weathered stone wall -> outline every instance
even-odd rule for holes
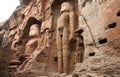
[[[104,77],[102,76],[109,77],[120,77],[118,69],[115,68],[119,68],[119,55],[118,57],[119,53],[119,39],[118,41],[119,35],[119,6],[120,8],[119,3],[120,1],[104,0],[84,0],[79,0],[79,7],[81,7],[81,3],[85,3],[81,10],[80,8],[81,13],[79,17],[79,25],[84,31],[82,34],[84,39],[85,53],[85,59],[81,66],[81,68],[79,63],[77,66],[76,64],[76,70],[78,70],[81,77],[82,76],[88,77],[86,76],[95,77]],[[79,69],[81,69],[80,71]]]
[[[75,40],[76,42],[70,44],[71,48],[70,49],[70,53],[69,64],[70,64],[69,68],[69,72],[71,75],[74,69],[74,72],[83,77],[119,77],[119,49],[120,51],[119,42],[119,27],[120,5],[120,1],[118,0],[19,0],[21,1],[21,5],[17,7],[7,22],[1,27],[0,28],[3,39],[1,45],[1,46],[6,47],[10,47],[16,51],[17,58],[19,54],[20,54],[24,55],[27,49],[27,44],[31,42],[31,48],[33,47],[36,49],[29,56],[29,58],[24,61],[23,60],[23,65],[20,65],[21,68],[18,67],[21,77],[22,77],[27,73],[29,77],[30,75],[34,77],[37,76],[48,75],[46,76],[51,75],[58,72],[57,70],[58,64],[57,47],[56,45],[57,21],[61,13],[60,12],[61,4],[64,2],[70,2],[71,5],[74,5],[75,9],[74,11],[75,11],[78,20],[76,20],[77,24],[75,25],[77,29],[74,30],[78,35]],[[39,24],[39,35],[34,37],[35,41],[37,38],[37,47],[35,46],[36,42],[30,40],[34,38],[28,35],[31,27],[34,24]],[[83,60],[83,56],[84,54],[84,58]],[[80,59],[80,61],[76,60]],[[27,63],[24,62],[26,61]]]
[[[10,72],[9,68],[8,70],[9,62],[13,57],[13,56],[15,53],[15,51],[10,49],[11,48],[2,48],[1,46],[0,51],[0,73],[1,77],[9,77],[9,70]]]

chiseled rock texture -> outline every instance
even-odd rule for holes
[[[12,55],[16,54],[15,53],[15,51],[9,48],[6,48],[0,47],[0,73],[1,77],[9,77],[8,70],[9,72],[8,68],[9,62],[12,58]]]
[[[16,67],[17,72],[15,71],[14,73],[10,74],[11,76],[22,77],[58,77],[79,77],[120,77],[120,39],[119,41],[120,35],[120,0],[20,0],[20,4],[13,13],[10,17],[4,24],[0,25],[0,43],[1,47],[8,48],[12,48],[13,42],[18,38],[19,41],[15,45],[14,50],[17,52],[14,54],[12,53],[9,59],[19,59],[15,57],[20,53],[20,54],[24,54],[26,46],[26,44],[30,39],[29,34],[30,26],[34,24],[39,24],[40,26],[40,36],[36,37],[37,39],[38,37],[38,48],[32,52],[37,52],[34,55],[38,54],[25,66],[25,70],[21,70],[19,71]],[[64,2],[70,2],[75,6],[78,19],[78,28],[82,29],[83,30],[82,34],[79,34],[82,36],[84,48],[83,47],[84,53],[84,62],[80,63],[75,62],[74,56],[76,57],[79,55],[73,55],[76,53],[72,51],[70,60],[69,75],[63,74],[58,74],[57,67],[57,59],[56,38],[56,32],[57,20],[60,14],[60,5]],[[49,40],[49,44],[45,44],[47,43],[43,39]],[[46,29],[48,29],[49,30],[47,34],[46,33]],[[45,36],[48,34],[49,38]],[[24,62],[23,59],[22,62]]]
[[[120,71],[119,63],[120,65],[119,52],[119,37],[120,39],[119,33],[119,29],[120,19],[119,15],[120,11],[120,4],[119,6],[120,1],[116,0],[117,1],[109,0],[86,0],[86,2],[85,6],[81,9],[80,10],[82,14],[85,18],[87,23],[89,26],[89,29],[87,29],[88,27],[83,25],[84,29],[83,35],[84,37],[85,53],[85,57],[84,62],[81,64],[81,68],[79,63],[78,65],[77,63],[76,67],[76,71],[80,71],[77,73],[81,76],[79,77],[119,77],[120,75]],[[92,44],[94,40],[94,45],[92,45]],[[81,24],[80,20],[79,23]],[[80,17],[79,19],[81,20]],[[81,26],[80,24],[79,26]],[[92,35],[92,39],[91,37]],[[80,3],[80,0],[79,1]]]

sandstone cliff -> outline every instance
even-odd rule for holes
[[[12,50],[16,51],[15,54],[11,53],[10,60],[7,60],[9,65],[8,66],[8,72],[10,76],[23,77],[40,77],[44,76],[49,77],[49,76],[54,77],[109,77],[120,77],[120,65],[119,67],[120,62],[119,58],[120,54],[119,52],[120,48],[119,43],[120,45],[120,39],[119,41],[120,35],[119,36],[120,30],[119,26],[120,22],[120,1],[118,0],[20,0],[20,4],[13,13],[7,21],[1,26],[0,27],[0,41],[1,47],[8,49],[8,52],[10,47]],[[61,4],[65,2],[69,2],[71,6],[75,7],[74,8],[74,12],[70,13],[70,15],[75,15],[71,17],[67,17],[70,19],[64,22],[66,23],[68,21],[74,21],[69,25],[75,24],[74,26],[75,28],[67,27],[71,30],[69,31],[74,30],[74,33],[71,34],[71,36],[74,35],[74,40],[68,39],[68,48],[69,52],[68,67],[68,73],[66,73],[62,72],[62,74],[58,73],[59,61],[58,47],[59,49],[60,47],[62,52],[65,48],[65,44],[64,44],[59,47],[58,41],[59,43],[60,41],[56,39],[58,38],[57,33],[59,29],[57,29],[57,25],[62,24],[57,21],[59,18],[62,12],[60,14]],[[30,35],[31,28],[33,24],[37,24],[37,29],[33,31],[33,35],[36,30],[38,34],[34,34],[36,36]],[[72,32],[69,32],[64,35],[68,35]],[[3,49],[0,52],[5,51],[7,51]],[[63,45],[63,49],[61,48]],[[67,13],[69,12],[68,10]]]

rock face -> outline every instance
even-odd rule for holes
[[[84,61],[81,65],[81,67],[76,65],[76,71],[79,71],[80,76],[83,77],[119,77],[119,66],[118,66],[120,61],[119,60],[119,39],[118,41],[119,35],[118,36],[119,30],[118,32],[119,28],[119,7],[120,7],[118,3],[120,3],[120,1],[104,0],[99,0],[93,1],[95,0],[88,1],[86,0],[86,2],[82,9],[78,9],[81,11],[81,16],[79,17],[79,21],[83,21],[85,23],[79,22],[79,26],[83,28],[84,30],[84,32],[82,33],[84,40],[85,52]],[[79,1],[80,8],[82,2]],[[79,69],[77,69],[78,66]]]
[[[9,73],[7,72],[9,72],[8,65],[9,67],[9,62],[12,58],[12,55],[15,54],[15,51],[10,49],[11,48],[2,48],[1,46],[0,51],[0,73],[1,77],[9,77]]]
[[[120,48],[119,46],[120,42],[119,40],[120,36],[119,34],[120,14],[120,1],[118,0],[20,0],[21,5],[16,8],[16,9],[11,16],[5,23],[0,26],[0,40],[1,46],[7,48],[5,49],[10,48],[16,51],[15,55],[11,54],[12,57],[10,62],[9,60],[9,69],[12,69],[17,70],[9,74],[9,75],[13,76],[22,77],[34,77],[49,76],[54,77],[58,76],[65,77],[76,77],[80,76],[81,77],[119,77],[120,75],[120,70],[119,72],[120,66],[119,67],[120,62],[119,58],[120,54],[119,52]],[[66,3],[68,4],[63,4]]]

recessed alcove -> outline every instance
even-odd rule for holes
[[[99,40],[99,44],[104,44],[108,42],[107,39],[108,38],[104,38]]]
[[[84,44],[83,43],[79,43],[79,46],[84,46]]]
[[[71,76],[73,77],[78,77],[80,76],[76,73]]]
[[[109,30],[111,28],[115,28],[116,26],[116,22],[114,22],[108,25]]]
[[[21,17],[23,20],[25,17],[24,13]]]
[[[120,9],[117,13],[117,16],[120,16]]]
[[[29,38],[29,34],[30,28],[33,24],[39,24],[41,27],[41,21],[39,21],[35,18],[34,17],[30,17],[27,22],[27,23],[23,32],[25,32],[23,34],[23,38]],[[40,27],[39,26],[39,28],[40,28]]]
[[[75,31],[75,32],[77,35],[78,36],[80,35],[85,31],[81,28],[77,28]]]
[[[93,77],[90,75],[86,76],[89,77]]]
[[[54,62],[58,62],[58,57],[54,57]]]
[[[95,56],[95,52],[91,52],[90,51],[89,56]]]

